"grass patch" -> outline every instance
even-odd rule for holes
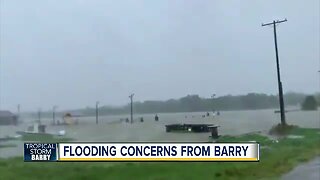
[[[236,142],[257,141],[262,146],[269,147],[260,151],[260,162],[205,162],[201,163],[181,162],[163,162],[157,163],[153,162],[145,163],[112,163],[108,162],[92,163],[78,163],[69,162],[61,163],[24,163],[22,158],[0,159],[0,174],[3,179],[96,179],[148,179],[152,180],[169,179],[254,179],[276,179],[284,173],[289,171],[299,163],[307,161],[320,154],[320,140],[319,129],[308,129],[292,127],[287,134],[305,136],[301,139],[282,138],[277,142],[270,140],[266,137],[256,134],[251,134],[233,137],[231,136],[222,136],[218,142]]]

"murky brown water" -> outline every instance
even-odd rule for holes
[[[257,131],[267,131],[274,125],[280,122],[280,114],[275,114],[273,110],[257,110],[255,111],[235,111],[221,112],[220,116],[213,117],[211,116],[203,118],[202,117],[206,112],[200,113],[162,113],[158,114],[159,118],[160,118],[158,122],[154,121],[154,114],[138,114],[134,115],[135,122],[133,124],[127,123],[120,123],[120,118],[130,117],[128,115],[116,116],[103,116],[99,118],[99,125],[95,124],[95,117],[79,118],[79,125],[65,127],[61,126],[48,126],[47,131],[50,132],[56,132],[59,130],[66,130],[66,136],[76,139],[78,141],[99,141],[103,142],[111,141],[115,142],[146,141],[190,141],[208,141],[210,133],[165,133],[165,125],[173,123],[210,123],[220,125],[219,134],[224,135],[235,135]],[[290,112],[286,114],[287,118],[287,123],[297,125],[303,127],[320,128],[320,110],[318,111],[312,111],[308,112],[304,111]],[[21,156],[23,155],[23,142],[19,141],[13,141],[9,144],[15,144],[18,146],[13,148],[0,148],[0,157]],[[28,124],[33,119],[24,118],[25,123],[18,126],[0,126],[0,137],[4,137],[7,135],[14,135],[17,130],[24,130]],[[42,119],[42,122],[50,124],[52,120],[50,119]],[[142,123],[138,121],[139,116],[144,118],[144,122]]]

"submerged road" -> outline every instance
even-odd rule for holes
[[[318,157],[313,160],[305,164],[300,165],[295,168],[290,172],[282,177],[282,180],[319,180],[320,178],[320,157]]]

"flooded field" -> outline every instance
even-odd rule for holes
[[[134,114],[134,124],[122,122],[121,124],[120,119],[129,117],[128,115],[110,116],[103,116],[99,117],[99,125],[95,123],[95,117],[87,117],[79,118],[79,124],[71,126],[51,126],[52,119],[42,119],[42,122],[48,125],[47,132],[56,132],[60,130],[65,130],[67,137],[73,138],[77,141],[85,141],[106,142],[110,141],[117,142],[144,141],[163,141],[167,142],[174,141],[186,142],[199,141],[208,141],[210,133],[166,133],[165,128],[165,124],[178,123],[206,123],[215,124],[220,126],[219,131],[219,135],[236,135],[258,131],[266,132],[274,125],[280,122],[280,114],[275,114],[273,110],[256,110],[252,111],[231,111],[221,112],[220,116],[213,117],[211,113],[209,117],[202,118],[207,112],[185,113],[162,113],[158,114],[159,118],[158,122],[154,121],[154,114]],[[287,123],[296,125],[303,127],[320,128],[320,110],[316,111],[302,111],[290,112],[286,114]],[[0,148],[0,157],[23,156],[23,142],[19,141],[11,141],[7,143],[18,145],[16,147],[4,148]],[[0,137],[4,137],[8,135],[15,135],[16,131],[25,129],[34,119],[28,118],[24,118],[24,123],[17,126],[0,126]],[[143,123],[137,119],[141,117],[145,118]]]

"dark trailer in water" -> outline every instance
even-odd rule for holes
[[[187,132],[202,133],[211,132],[213,138],[217,138],[219,137],[218,132],[218,127],[220,127],[213,124],[169,124],[171,125],[166,125],[166,132]]]

